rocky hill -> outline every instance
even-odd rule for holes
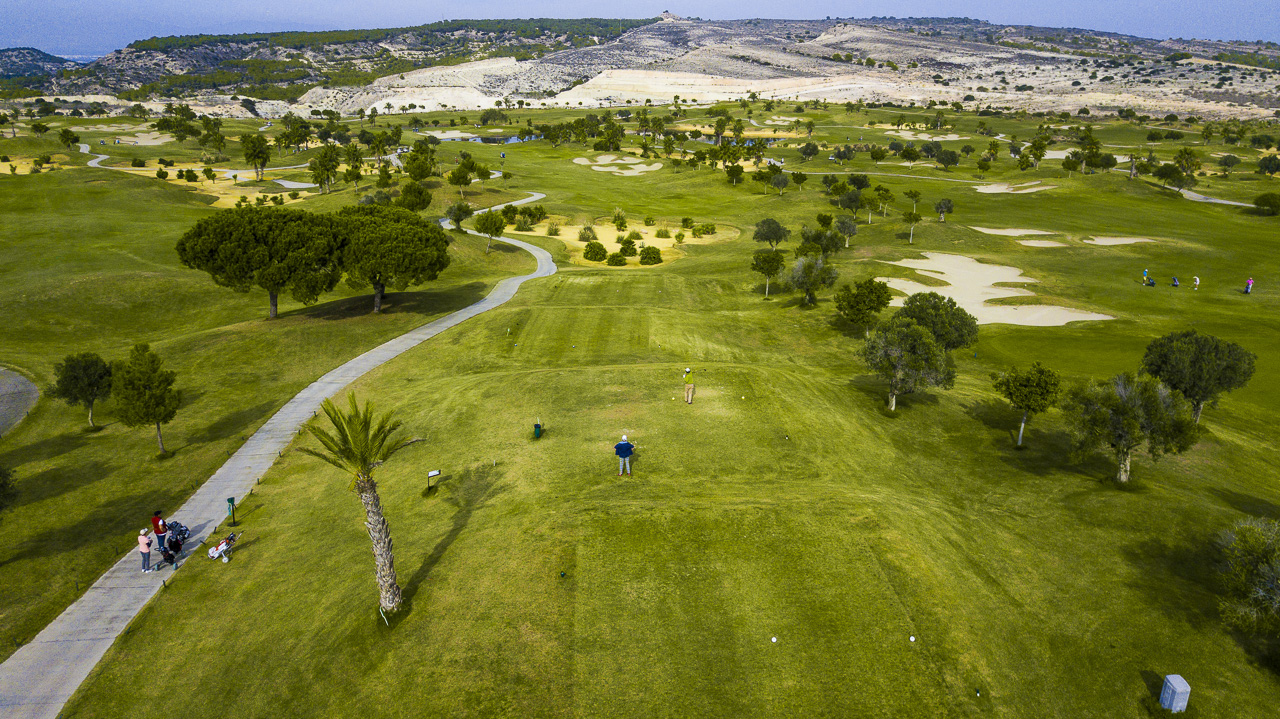
[[[35,76],[52,76],[63,70],[79,68],[80,63],[52,55],[33,48],[32,47],[0,49],[0,78],[11,78]]]

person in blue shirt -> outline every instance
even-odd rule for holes
[[[622,435],[622,441],[615,445],[615,453],[619,459],[619,476],[623,476],[624,468],[627,475],[631,475],[630,460],[635,446],[627,440],[627,435]]]

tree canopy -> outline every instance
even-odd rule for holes
[[[1215,403],[1221,394],[1245,386],[1254,374],[1256,356],[1239,345],[1192,329],[1169,334],[1155,340],[1148,345],[1142,361],[1142,370],[1179,392],[1191,402],[1194,419],[1198,424],[1204,403]]]
[[[896,410],[896,400],[899,395],[911,393],[928,386],[947,388],[954,386],[955,372],[948,364],[945,350],[936,342],[929,330],[916,324],[913,320],[895,315],[890,321],[881,326],[867,339],[860,352],[868,367],[889,384],[888,410]]]
[[[433,280],[449,265],[448,238],[438,224],[424,219],[417,214],[401,208],[375,205],[345,206],[338,214],[341,234],[345,240],[341,266],[346,270],[348,285],[357,290],[372,286],[374,293],[374,313],[380,312],[385,291],[389,287],[398,291]]]
[[[276,318],[278,294],[288,289],[294,299],[304,304],[312,304],[322,294],[333,289],[340,277],[340,257],[341,239],[335,230],[331,217],[294,209],[244,207],[222,211],[202,219],[178,240],[177,253],[185,266],[208,272],[217,284],[243,292],[255,286],[267,290],[270,304],[269,317]]]
[[[817,290],[833,286],[838,276],[837,271],[828,265],[823,256],[805,255],[797,258],[792,266],[791,283],[793,287],[803,292],[803,305],[815,305],[817,301]]]
[[[1153,376],[1137,376],[1129,371],[1106,380],[1095,380],[1075,388],[1069,392],[1066,402],[1069,422],[1076,436],[1076,453],[1081,456],[1092,450],[1105,447],[1112,450],[1117,460],[1116,482],[1124,484],[1130,480],[1130,461],[1133,450],[1145,443],[1151,456],[1157,458],[1166,453],[1180,453],[1190,448],[1197,440],[1197,429],[1187,400]]]
[[[111,369],[112,381],[112,393],[115,397],[116,412],[125,427],[155,426],[159,447],[162,454],[166,453],[160,426],[172,420],[181,404],[181,391],[173,388],[177,373],[163,369],[162,359],[143,342],[134,346],[127,360],[114,363]]]
[[[977,339],[978,327],[976,319],[966,311],[958,306],[954,299],[931,292],[913,294],[908,297],[896,314],[901,317],[913,320],[919,325],[929,330],[942,348],[949,351],[972,345]]]
[[[765,218],[757,223],[754,235],[756,241],[767,243],[771,249],[775,249],[790,235],[790,230],[786,229],[776,220],[772,218]]]
[[[1047,411],[1056,404],[1061,393],[1061,379],[1059,373],[1035,361],[1025,372],[1014,367],[1002,374],[992,374],[994,388],[1008,400],[1014,409],[1022,412],[1022,416],[1016,445],[1021,448],[1025,426],[1029,416]]]
[[[769,284],[771,279],[780,273],[784,264],[784,256],[780,251],[771,250],[758,250],[753,254],[751,266],[751,270],[766,276],[766,289],[765,298],[769,296]]]
[[[95,353],[87,352],[68,356],[54,366],[55,383],[48,393],[51,397],[64,400],[69,404],[83,406],[88,409],[88,419],[90,427],[95,427],[93,419],[93,410],[95,402],[107,399],[111,392],[111,369],[107,362]]]
[[[888,284],[871,278],[859,282],[852,288],[846,283],[836,293],[835,300],[838,312],[845,319],[868,334],[877,325],[877,315],[889,305],[892,295]]]
[[[475,229],[479,232],[487,236],[488,240],[485,252],[488,253],[493,239],[502,235],[506,225],[506,221],[500,212],[491,211],[482,213],[478,216],[475,222]]]

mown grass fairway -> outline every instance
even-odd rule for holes
[[[631,222],[688,217],[745,228],[738,240],[683,247],[681,260],[622,272],[571,264],[559,239],[533,238],[561,260],[558,275],[527,283],[511,303],[446,332],[360,380],[354,389],[424,439],[378,471],[408,609],[383,624],[359,504],[336,469],[288,451],[240,508],[246,539],[229,565],[195,556],[131,626],[64,712],[65,717],[114,717],[142,712],[258,716],[871,716],[1142,717],[1164,674],[1186,676],[1200,716],[1267,716],[1280,698],[1280,664],[1262,645],[1224,630],[1218,616],[1212,537],[1242,516],[1280,517],[1272,423],[1280,402],[1274,217],[1190,201],[1119,173],[1068,176],[1054,161],[1021,173],[1004,157],[982,182],[1046,182],[1057,189],[1025,195],[975,193],[972,159],[952,171],[818,160],[800,165],[793,146],[769,151],[813,176],[801,191],[765,192],[758,182],[729,186],[722,171],[669,167],[637,177],[616,177],[571,163],[594,152],[539,143],[505,146],[447,142],[439,150],[445,169],[462,149],[514,173],[502,192],[545,191],[548,212],[582,221],[623,209]],[[84,573],[113,557],[106,540],[128,535],[156,501],[177,501],[299,384],[410,322],[362,315],[367,297],[335,299],[268,324],[261,292],[241,297],[174,267],[173,238],[191,219],[131,240],[203,311],[146,335],[201,394],[170,431],[197,434],[222,417],[264,404],[219,436],[156,464],[146,432],[79,433],[80,412],[48,403],[0,446],[0,462],[17,468],[24,499],[0,522],[0,547],[29,547],[28,554],[0,555],[6,625],[36,627],[71,596],[49,560],[85,555]],[[891,274],[932,281],[884,261],[948,251],[1023,269],[1039,301],[1105,313],[1117,319],[1047,328],[983,325],[976,349],[956,354],[957,387],[907,396],[889,414],[884,389],[855,355],[862,337],[836,317],[829,289],[811,310],[785,289],[764,302],[762,277],[749,272],[753,223],[772,216],[794,231],[832,209],[816,174],[872,171],[898,198],[834,258],[842,283]],[[1025,451],[1013,449],[1018,416],[991,388],[990,372],[1039,360],[1076,380],[1135,368],[1150,339],[1189,326],[1242,344],[1260,355],[1253,383],[1204,412],[1202,440],[1185,456],[1135,460],[1133,485],[1116,489],[1108,456],[1071,461],[1068,431],[1056,409],[1031,421]],[[483,256],[481,239],[458,240],[460,260],[422,293],[450,296],[422,314],[450,309],[531,261],[508,249]],[[74,511],[117,518],[109,531],[84,523],[76,546],[49,548],[31,522]],[[956,201],[945,224],[926,211],[908,247],[903,190]],[[119,192],[171,192],[176,208],[190,195],[146,181],[76,169],[54,172],[58,182],[104,177]],[[888,116],[820,112],[815,140],[843,143],[856,126]],[[968,226],[1051,230],[1066,248],[1031,248]],[[61,335],[19,357],[38,372],[81,345]],[[624,432],[639,446],[632,476],[618,477],[612,446]],[[85,295],[80,290],[29,319],[36,337]],[[1155,242],[1099,248],[1081,241],[1093,235],[1151,237]],[[1146,130],[1118,124],[1098,130],[1120,145]],[[1032,134],[1033,121],[988,120],[1000,133]],[[184,657],[182,676],[156,680],[162,658]],[[74,256],[87,267],[120,255],[80,248]],[[699,389],[692,407],[680,401],[685,366]],[[354,196],[346,191],[305,201],[326,209]],[[128,342],[103,331],[97,345],[121,353]],[[274,379],[237,384],[241,364]],[[112,473],[77,489],[75,477],[94,476],[93,461]],[[971,135],[976,117],[958,116],[960,135]],[[1139,286],[1144,267],[1161,286]],[[600,233],[612,252],[614,229]]]

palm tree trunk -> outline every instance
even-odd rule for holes
[[[380,606],[384,611],[393,612],[399,609],[402,602],[402,597],[394,566],[393,546],[388,523],[384,516],[375,481],[370,478],[358,478],[356,482],[356,490],[366,510],[366,528],[370,536],[375,562],[375,575],[379,588]]]

